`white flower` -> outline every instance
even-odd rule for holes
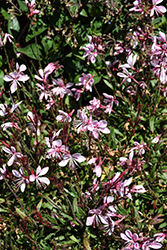
[[[39,188],[40,188],[42,183],[42,186],[45,186],[45,184],[48,185],[50,184],[50,180],[46,177],[40,177],[44,175],[48,172],[49,168],[50,167],[46,167],[42,169],[41,170],[41,166],[38,166],[36,170],[36,176],[34,173],[31,175],[30,175],[29,179],[32,183],[33,182],[36,180],[36,187]]]

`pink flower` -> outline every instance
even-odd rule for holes
[[[35,79],[37,79],[39,81],[43,81],[45,85],[46,83],[47,85],[48,81],[47,79],[49,74],[48,75],[48,71],[45,71],[45,68],[44,70],[40,69],[38,71],[40,76],[36,75],[35,74]]]
[[[0,116],[6,116],[4,115],[8,114],[8,108],[7,104],[0,104]]]
[[[59,164],[59,166],[63,167],[67,165],[68,163],[70,168],[71,167],[73,169],[75,169],[75,166],[79,166],[78,165],[77,161],[78,162],[80,163],[85,161],[87,159],[79,153],[74,153],[73,155],[69,154],[65,154],[63,157],[63,159]]]
[[[61,160],[62,156],[62,154],[69,154],[68,147],[67,147],[64,145],[62,145],[62,140],[60,139],[53,141],[52,142],[50,146],[49,145],[50,149],[45,153],[47,154],[47,158],[53,157],[54,159],[54,157],[60,160]]]
[[[107,127],[107,121],[103,120],[98,121],[96,120],[91,123],[93,124],[88,125],[87,129],[88,127],[88,129],[92,134],[94,138],[98,139],[98,137],[101,133],[108,134],[110,133],[110,131]]]
[[[1,125],[2,129],[3,127],[3,131],[4,131],[9,128],[15,128],[19,130],[20,132],[21,130],[18,126],[18,124],[14,122],[8,122]]]
[[[154,234],[154,237],[156,237],[156,241],[159,242],[163,241],[166,237],[166,234],[164,233],[158,233]]]
[[[23,74],[22,72],[18,73],[17,71],[14,71],[12,72],[8,75],[6,75],[3,77],[4,81],[9,82],[11,82],[11,88],[10,86],[11,94],[13,94],[17,89],[17,83],[20,87],[21,86],[20,83],[20,82],[24,82],[23,83],[28,80],[29,80],[29,77],[28,76]]]
[[[137,0],[133,2],[134,6],[133,8],[129,9],[129,11],[131,11],[142,12],[143,14],[143,8],[141,8],[145,6],[142,5],[142,0]]]
[[[95,172],[97,177],[100,177],[102,173],[102,170],[101,166],[104,160],[104,158],[102,162],[101,157],[97,158],[97,157],[91,159],[88,161],[88,164],[92,164],[93,163],[95,167],[93,170],[93,172]],[[99,161],[98,165],[97,162],[97,161]]]
[[[151,18],[154,14],[154,10],[155,12],[158,16],[158,13],[162,15],[163,12],[164,14],[167,10],[164,6],[156,6],[164,0],[152,0],[153,6],[151,10],[150,16]]]
[[[147,147],[147,144],[142,142],[142,144],[138,143],[139,142],[134,142],[135,147],[131,148],[131,151],[137,150],[137,151],[140,155],[145,154],[145,149],[151,150]]]
[[[70,123],[72,119],[71,117],[74,111],[73,109],[69,114],[61,110],[59,110],[59,113],[62,115],[58,115],[56,118],[57,121],[65,122]]]
[[[3,40],[3,44],[4,46],[7,42],[7,40],[11,43],[13,43],[12,39],[13,39],[15,38],[11,35],[7,33],[5,33],[4,36]]]
[[[60,68],[64,66],[61,65],[58,65],[58,62],[54,63],[52,62],[50,63],[46,66],[44,70],[45,74],[49,75],[53,73],[53,70],[56,75],[57,68],[58,69]]]
[[[4,163],[1,169],[0,167],[0,174],[1,172],[0,176],[0,180],[1,180],[5,177],[7,176],[6,169],[6,167]]]
[[[53,94],[58,95],[60,95],[60,98],[63,98],[65,94],[70,95],[68,96],[73,96],[73,95],[70,89],[69,89],[72,85],[73,87],[73,83],[68,83],[65,85],[63,80],[61,79],[53,79],[53,83],[54,85],[58,85],[59,86],[52,89]]]
[[[103,212],[99,209],[93,209],[89,211],[89,214],[91,214],[91,216],[88,216],[86,222],[86,226],[91,226],[91,224],[94,228],[96,226],[94,225],[99,226],[100,223],[104,223],[104,224],[106,223],[105,216],[100,213]]]
[[[129,71],[125,68],[123,68],[124,73],[119,72],[116,74],[120,77],[124,78],[122,82],[121,83],[121,84],[125,82],[129,82],[129,84],[132,80],[131,81],[132,77],[132,73],[128,72]]]
[[[84,131],[84,132],[88,130],[88,125],[90,129],[91,125],[92,127],[92,117],[91,115],[88,119],[88,116],[84,113],[83,109],[82,111],[78,110],[78,116],[80,119],[81,120],[76,120],[74,123],[74,127],[77,128],[77,133],[79,133],[83,131]],[[93,130],[93,127],[92,128]]]
[[[122,233],[120,234],[121,238],[126,241],[126,245],[127,244],[125,248],[123,249],[129,249],[140,250],[139,246],[140,248],[140,246],[138,242],[139,238],[137,234],[135,233],[132,234],[130,230],[126,230],[124,235],[124,233]]]
[[[30,110],[27,114],[27,118],[31,121],[32,129],[33,130],[37,133],[38,137],[40,134],[40,128],[39,128],[41,124],[41,123],[38,119],[37,115],[33,114]]]
[[[77,102],[79,100],[82,93],[84,92],[83,89],[79,90],[81,89],[72,88],[71,90],[75,92],[75,95],[74,95],[76,99]]]
[[[160,249],[162,246],[163,245],[155,241],[146,240],[148,241],[145,241],[142,245],[142,250],[150,250],[150,248],[153,249],[151,248],[156,249]]]
[[[130,155],[129,153],[129,159],[125,157],[120,157],[119,161],[120,161],[119,165],[123,165],[127,164],[129,166],[133,166],[133,161],[134,151],[131,151]]]
[[[103,219],[103,226],[102,224],[101,229],[105,231],[105,235],[108,234],[109,236],[112,235],[113,231],[114,233],[114,226],[115,226],[114,222],[111,217],[106,216],[105,219],[104,221]]]
[[[46,177],[40,177],[46,174],[48,172],[49,168],[50,167],[46,167],[42,169],[41,170],[41,166],[38,166],[36,170],[36,174],[35,175],[32,169],[32,175],[30,175],[29,180],[32,182],[36,181],[36,187],[39,188],[41,187],[41,183],[42,185],[43,186],[48,185],[50,184],[50,180]]]
[[[159,142],[159,137],[160,139],[161,133],[160,135],[154,138],[151,142],[156,144],[157,143]]]
[[[35,0],[30,0],[30,4],[28,0],[25,0],[25,2],[29,10],[28,18],[29,17],[30,17],[36,14],[39,14],[40,11],[38,10],[34,10],[35,2]]]
[[[92,76],[91,74],[87,74],[87,76],[84,72],[82,75],[83,76],[79,78],[80,83],[77,83],[76,86],[83,86],[85,91],[85,89],[87,90],[91,92],[92,92],[92,86],[94,82],[93,78],[94,76],[94,75]]]
[[[15,151],[17,150],[12,146],[11,145],[10,149],[6,147],[3,147],[2,150],[11,155],[13,156],[9,159],[9,160],[7,164],[9,166],[10,166],[15,162],[13,161],[17,161],[17,158],[21,158],[23,155],[20,153]]]
[[[48,98],[49,97],[51,97],[51,91],[48,90],[48,86],[47,86],[43,84],[42,85],[37,83],[36,85],[38,88],[37,92],[38,91],[42,91],[41,92],[39,99],[41,102],[43,99],[44,97],[46,101]]]
[[[128,56],[127,60],[127,64],[120,65],[120,67],[125,68],[132,68],[130,69],[135,70],[134,66],[135,62],[136,64],[137,54],[132,54],[132,53]]]
[[[132,192],[139,193],[145,193],[146,191],[144,187],[142,186],[144,185],[134,185],[131,189],[130,191]]]
[[[93,112],[98,109],[102,107],[104,107],[100,104],[100,100],[96,99],[98,98],[93,97],[93,100],[92,100],[88,102],[92,105],[86,107],[88,108],[87,109],[92,111],[90,112]]]
[[[16,188],[19,186],[21,190],[21,192],[24,192],[26,187],[26,184],[29,183],[28,178],[27,176],[26,178],[24,171],[22,167],[18,170],[20,171],[14,170],[12,170],[13,175],[19,179],[14,180],[17,182],[17,186]]]
[[[104,97],[106,97],[106,99],[104,99],[105,104],[107,104],[106,108],[104,105],[104,107],[102,107],[107,109],[105,110],[105,114],[106,113],[110,114],[113,110],[113,105],[114,101],[115,103],[118,107],[119,103],[114,97],[114,96],[106,94],[107,93],[103,93]]]
[[[85,52],[83,56],[84,58],[87,57],[88,57],[88,61],[89,63],[89,59],[92,63],[95,63],[96,59],[95,59],[98,55],[98,53],[97,48],[96,48],[94,43],[92,43],[92,37],[90,36],[88,36],[89,41],[89,45],[88,43],[85,47],[81,47],[81,49],[85,50]]]

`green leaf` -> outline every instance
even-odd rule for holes
[[[107,81],[108,80],[103,79],[104,83],[111,89],[113,90],[113,88],[112,84]]]
[[[4,74],[3,70],[0,69],[0,79],[1,87],[4,82],[3,78]]]
[[[11,16],[7,11],[2,8],[1,7],[1,11],[0,11],[3,16],[5,20],[9,20]]]
[[[152,116],[149,120],[149,124],[151,132],[153,133],[154,131],[154,116]]]
[[[48,27],[43,26],[45,27],[38,28],[38,29],[35,33],[31,34],[28,34],[26,37],[26,42],[28,42],[33,38],[36,36],[37,36],[44,32],[47,28]],[[44,36],[42,40],[44,39],[48,39],[45,37]]]
[[[115,135],[116,134],[117,134],[123,137],[124,136],[119,130],[114,128]]]
[[[41,199],[37,206],[37,211],[39,212],[42,205],[43,199]]]
[[[101,77],[102,76],[95,75],[93,79],[94,79],[94,84],[97,84],[99,81],[100,83]]]
[[[19,32],[20,31],[20,27],[17,17],[13,17],[15,18],[10,18],[8,21],[8,33],[11,33],[11,29],[12,30]]]
[[[167,222],[162,223],[159,227],[159,229],[163,228],[167,226]]]
[[[21,0],[17,0],[17,1],[19,5],[20,10],[24,12],[28,12],[28,8],[25,2]]]
[[[69,191],[68,189],[64,188],[64,191],[70,195],[75,198],[76,196],[77,198],[77,194]]]
[[[81,16],[88,17],[87,13],[86,12],[84,8],[80,13]]]
[[[0,212],[8,212],[6,213],[10,212],[6,209],[4,209],[0,208]]]
[[[5,201],[5,199],[1,198],[0,199],[0,203],[4,203]]]
[[[42,40],[42,44],[44,48],[45,53],[46,53],[52,48],[53,44],[53,40],[51,39],[49,39],[45,37],[43,37]]]
[[[81,242],[80,241],[79,239],[75,239],[77,238],[73,235],[69,237],[70,239],[77,243]]]
[[[37,60],[41,60],[41,58],[38,58],[38,54],[39,52],[39,57],[41,57],[41,55],[42,55],[40,50],[39,49],[42,48],[38,45],[37,45],[34,43],[35,44],[31,44],[24,48],[18,48],[18,52],[22,53],[31,58]],[[37,51],[38,50],[38,53]]]

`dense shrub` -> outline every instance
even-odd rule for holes
[[[0,133],[0,184],[1,188],[0,207],[0,243],[1,249],[113,249],[140,249],[144,250],[155,249],[166,249],[167,221],[167,198],[166,131],[167,109],[166,105],[167,89],[167,58],[166,11],[165,3],[160,0],[145,1],[80,0],[27,1],[1,1],[0,14],[1,29],[0,34],[0,99],[0,118],[1,122]]]

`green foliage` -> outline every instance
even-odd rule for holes
[[[0,124],[16,122],[19,128],[11,127],[5,130],[0,126],[0,135],[1,169],[6,163],[7,169],[7,174],[4,179],[0,179],[0,249],[74,249],[93,250],[110,249],[114,250],[122,249],[125,242],[119,235],[128,229],[145,239],[151,237],[156,233],[166,233],[167,203],[166,185],[167,181],[166,150],[167,132],[167,112],[166,99],[163,92],[166,85],[162,85],[160,79],[153,74],[152,65],[150,61],[150,50],[153,34],[159,35],[159,31],[167,32],[166,15],[152,18],[141,13],[130,12],[131,1],[124,1],[72,0],[35,1],[34,9],[39,10],[39,14],[32,14],[23,0],[2,2],[0,13],[1,24],[0,37],[0,94],[1,104],[9,105],[4,116],[0,105]],[[83,73],[94,75],[92,91],[82,93],[79,101],[67,94],[63,99],[55,94],[54,105],[47,109],[48,96],[39,101],[39,96],[43,90],[38,89],[36,83],[40,84],[48,93],[53,85],[53,79],[62,79],[64,84],[73,83],[75,88]],[[108,122],[107,126],[110,130],[109,134],[100,134],[98,138],[92,137],[92,131],[78,133],[75,126],[78,119],[77,110],[83,110],[86,115],[90,114],[88,107],[94,96],[101,101],[102,107],[92,114],[92,119],[97,121],[104,120]],[[114,200],[112,204],[120,217],[114,216],[114,232],[107,234],[102,225],[95,225],[87,226],[86,222],[90,211],[102,207],[106,196],[113,196]],[[61,168],[59,164],[62,158],[46,157],[46,151],[51,149],[51,142],[60,138],[71,154],[80,153],[87,159],[73,168],[66,165]],[[132,198],[119,194],[120,183],[118,180],[116,192],[112,190],[112,185],[108,184],[117,172],[121,173],[120,182],[134,177],[128,187],[129,191],[136,185],[141,185],[146,189],[145,193],[132,192]],[[31,78],[24,82],[19,82],[17,91],[12,94],[10,90],[11,82],[4,81],[3,77],[16,70],[16,63],[23,64],[27,66],[26,74]],[[128,69],[130,73],[135,73],[135,80],[131,77],[131,83],[123,82],[117,73],[122,71],[121,65],[127,63],[127,56],[130,50],[137,55],[137,60],[133,69]],[[48,176],[50,185],[37,189],[35,184],[27,178],[36,170],[39,165],[43,168],[49,167]],[[85,52],[84,48],[89,42],[89,35],[95,39],[100,48],[94,63],[83,57]],[[12,170],[19,170],[22,166],[27,179],[25,192],[21,192],[15,181],[15,177]],[[39,69],[43,70],[51,62],[57,67],[47,79],[45,83],[37,79],[37,75],[42,78]],[[146,143],[144,156],[135,150],[133,161],[133,166],[129,167],[130,154],[135,142]],[[7,163],[11,156],[2,147],[15,147],[23,156],[11,165]],[[103,93],[111,94],[119,103],[118,107],[114,101],[112,113],[105,112],[105,104]],[[60,113],[60,109],[69,114],[73,110],[73,123],[60,123],[56,118]],[[88,164],[88,160],[95,158],[101,159],[102,176],[96,176],[93,164]],[[143,32],[135,47],[133,38],[134,31],[139,31],[138,26]],[[116,44],[121,41],[124,50],[120,53],[116,53]],[[35,124],[26,116],[30,110],[35,116]],[[6,32],[13,36],[12,40],[3,41]],[[14,112],[11,111],[12,105],[23,101]],[[136,94],[131,94],[127,91],[129,86],[134,88]],[[127,157],[125,164],[120,164],[120,157]],[[139,87],[142,82],[146,82],[147,88]],[[107,211],[109,205],[105,205],[102,215]],[[151,141],[159,135],[157,144]],[[147,4],[146,10],[150,12],[151,5]],[[166,240],[164,240],[162,249],[165,250]],[[59,133],[54,138],[54,132]],[[36,134],[39,126],[40,133]],[[49,138],[48,144],[45,142]]]

